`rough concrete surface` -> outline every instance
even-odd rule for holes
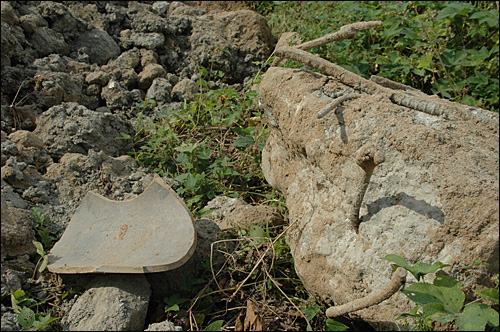
[[[266,179],[285,195],[292,227],[288,235],[297,271],[307,289],[319,297],[336,304],[343,304],[382,288],[391,277],[390,263],[382,258],[388,254],[398,254],[411,263],[440,261],[449,265],[456,260],[467,261],[479,260],[490,263],[492,271],[498,271],[499,183],[499,147],[498,114],[488,114],[490,120],[483,122],[465,118],[451,121],[396,105],[382,95],[366,95],[348,102],[320,120],[316,114],[331,103],[330,92],[348,87],[323,75],[303,70],[272,67],[266,73],[260,87],[260,97],[272,130],[264,149],[262,166]],[[363,169],[356,164],[356,155],[361,148],[371,142],[385,157],[385,162],[375,168],[360,210],[359,235],[352,229],[349,218],[365,175]],[[389,323],[409,306],[406,297],[400,293],[378,305],[358,312],[361,317],[373,322]],[[411,276],[408,282],[416,282]]]

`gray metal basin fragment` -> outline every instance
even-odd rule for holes
[[[54,273],[141,273],[160,272],[174,269],[185,263],[192,255],[196,246],[196,232],[192,215],[183,201],[160,177],[156,176],[140,196],[127,201],[113,201],[94,193],[88,193],[74,214],[63,235],[50,252],[48,270]]]

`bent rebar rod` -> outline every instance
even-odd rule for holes
[[[407,272],[404,268],[398,267],[395,272],[388,284],[381,290],[370,294],[365,297],[355,300],[339,306],[333,306],[326,310],[326,316],[332,318],[340,316],[355,311],[367,308],[373,305],[378,304],[383,301],[389,298],[399,290],[404,283],[405,285]]]

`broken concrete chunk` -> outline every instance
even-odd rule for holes
[[[151,293],[150,285],[144,275],[106,275],[98,276],[87,284],[87,289],[82,296],[78,298],[68,314],[63,320],[64,330],[71,331],[142,331],[144,327],[147,310]]]

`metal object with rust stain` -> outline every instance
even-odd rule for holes
[[[192,215],[183,201],[160,177],[156,176],[150,184],[137,198],[125,201],[113,201],[94,193],[88,193],[74,214],[63,235],[50,252],[48,270],[54,273],[142,273],[160,272],[174,269],[185,263],[192,255],[196,246],[196,232]]]

